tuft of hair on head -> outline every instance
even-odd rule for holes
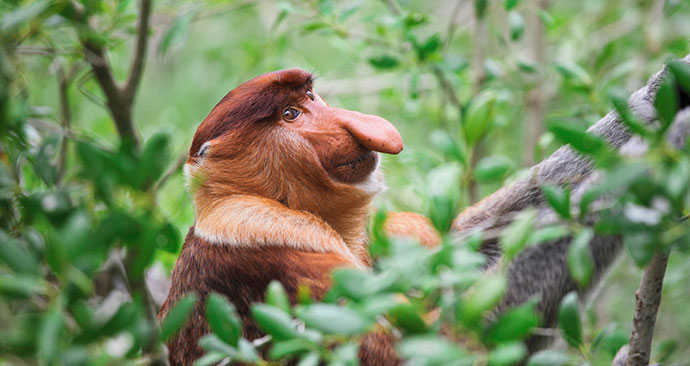
[[[313,78],[312,74],[300,69],[288,69],[268,73],[254,78],[241,84],[226,94],[198,127],[191,145],[189,154],[190,158],[197,158],[202,151],[202,147],[205,143],[221,136],[231,130],[250,127],[256,124],[276,119],[286,104],[291,101],[298,101],[306,97],[304,92],[312,88]]]

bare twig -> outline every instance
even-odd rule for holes
[[[179,157],[175,160],[163,174],[155,184],[153,188],[154,192],[158,191],[167,181],[171,176],[178,172],[187,159],[189,153],[185,152],[181,153]]]
[[[432,63],[431,70],[441,86],[449,102],[453,104],[457,108],[460,115],[463,113],[463,108],[462,104],[458,98],[456,93],[455,88],[451,82],[446,76],[438,65]]]
[[[463,4],[466,3],[464,0],[457,0],[451,14],[447,28],[444,43],[443,51],[446,52],[448,49],[451,43],[458,25],[458,19],[457,19]]]
[[[636,293],[636,306],[628,352],[627,361],[627,366],[647,366],[649,362],[651,350],[651,345],[657,313],[661,300],[661,294],[663,285],[663,281],[668,261],[668,254],[657,253],[649,264],[645,269],[643,273],[640,285]]]
[[[391,13],[395,15],[399,15],[403,12],[402,11],[396,0],[383,0],[385,4]]]
[[[58,88],[58,92],[60,108],[60,123],[63,131],[68,132],[71,128],[71,111],[69,103],[68,91],[71,80],[70,73],[66,73],[63,66],[61,64],[57,70]],[[66,132],[62,139],[57,166],[57,174],[56,181],[59,185],[65,172],[66,163],[68,148],[68,140]]]
[[[152,5],[150,0],[140,0],[140,11],[137,26],[137,35],[134,54],[126,84],[119,86],[113,75],[112,70],[108,62],[106,52],[102,45],[89,37],[82,37],[81,41],[85,51],[86,60],[90,65],[94,75],[106,98],[106,104],[114,121],[116,128],[121,139],[131,141],[138,147],[140,143],[132,117],[132,112],[135,93],[142,74],[147,51],[148,29]],[[88,27],[88,19],[78,16],[84,25]],[[89,28],[90,32],[96,31]]]
[[[545,113],[543,82],[544,75],[540,70],[532,80],[532,89],[527,92],[525,96],[526,112],[525,120],[526,130],[526,139],[523,149],[522,165],[529,166],[535,164],[535,147],[538,143],[539,138],[543,132],[544,117]],[[539,11],[547,7],[549,0],[537,0],[533,9],[532,8],[528,16],[526,40],[530,59],[539,64],[543,64],[544,60],[545,47],[544,42],[544,25],[538,15]]]
[[[123,95],[132,102],[136,90],[140,81],[147,53],[149,23],[152,6],[151,0],[141,0],[140,5],[140,12],[137,25],[137,33],[135,51],[131,65],[128,79],[123,88]]]

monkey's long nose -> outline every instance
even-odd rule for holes
[[[397,154],[404,149],[402,138],[395,127],[388,121],[380,117],[342,109],[334,108],[339,124],[344,128],[362,145],[369,150],[391,154]]]

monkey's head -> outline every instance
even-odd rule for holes
[[[403,149],[402,139],[394,126],[383,118],[329,106],[312,88],[312,75],[300,69],[290,69],[265,74],[244,83],[229,92],[213,109],[196,131],[185,170],[198,206],[200,195],[206,201],[237,194],[261,196],[277,200],[291,208],[306,210],[324,216],[324,211],[346,209],[347,201],[365,199],[380,190],[380,175],[377,171],[378,163],[378,152],[397,154]]]

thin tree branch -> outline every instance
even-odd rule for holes
[[[68,90],[71,82],[72,72],[66,73],[63,66],[61,64],[57,70],[58,88],[58,92],[60,108],[60,123],[62,128],[65,132],[60,149],[57,167],[57,173],[56,182],[59,185],[65,172],[68,147],[68,142],[67,133],[71,128],[71,111],[69,103]]]
[[[186,151],[185,151],[172,163],[155,184],[152,191],[156,192],[166,183],[171,176],[178,172],[187,159],[188,155]]]
[[[668,261],[668,254],[657,253],[646,268],[643,273],[639,288],[636,293],[636,305],[627,358],[626,366],[648,366],[651,352],[651,344],[658,310],[661,300],[661,294],[663,285],[663,281]]]
[[[396,0],[383,0],[384,3],[392,14],[396,15],[400,15],[402,12],[402,10]]]
[[[474,12],[474,27],[472,55],[472,91],[473,95],[477,95],[481,90],[486,78],[484,67],[485,59],[485,54],[484,49],[487,39],[486,13],[482,16],[475,7]],[[471,155],[470,164],[471,168],[466,175],[466,185],[468,192],[468,201],[471,205],[479,201],[480,196],[479,187],[474,177],[470,174],[475,168],[477,163],[481,158],[483,154],[483,145],[481,140],[474,147]]]
[[[458,21],[457,19],[463,4],[466,1],[462,0],[458,0],[455,5],[452,11],[447,28],[444,43],[443,50],[444,54],[448,49],[451,43],[458,25]]]
[[[140,9],[137,27],[137,33],[135,51],[132,61],[127,81],[123,89],[124,96],[129,100],[133,100],[135,92],[140,81],[146,59],[148,40],[148,33],[150,17],[152,6],[151,0],[140,0]]]

